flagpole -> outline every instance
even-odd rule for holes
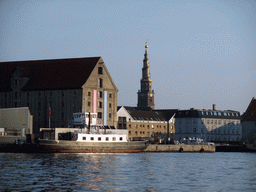
[[[49,128],[51,128],[50,120],[51,118],[51,107],[49,103]]]

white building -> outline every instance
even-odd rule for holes
[[[242,136],[242,132],[241,119],[240,113],[238,111],[226,110],[216,110],[215,105],[213,105],[213,109],[211,110],[204,109],[200,110],[191,108],[190,110],[180,110],[176,113],[175,117],[176,121],[175,120],[176,135],[175,139],[180,141],[185,138],[199,138],[205,141],[222,142],[237,141],[241,140]]]

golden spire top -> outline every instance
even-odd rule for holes
[[[148,48],[147,41],[146,42],[145,48],[147,49]]]

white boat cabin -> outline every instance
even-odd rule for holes
[[[83,112],[79,112],[77,113],[73,113],[73,120],[69,120],[69,127],[88,127],[89,123],[90,120],[90,125],[93,127],[97,126],[97,113],[90,113],[90,115],[89,114],[88,112],[84,113]],[[90,116],[90,118],[88,117]]]
[[[127,136],[124,134],[90,134],[82,133],[78,133],[77,136],[76,141],[83,142],[127,142]]]

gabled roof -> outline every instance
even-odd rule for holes
[[[23,90],[37,90],[68,89],[74,89],[81,88],[84,83],[86,82],[90,75],[100,58],[101,57],[90,57],[86,58],[75,58],[63,59],[41,60],[23,61],[1,62],[0,65],[0,91],[10,91],[11,89],[10,80],[11,76],[18,66],[24,75],[30,78],[26,85],[23,88]]]
[[[130,115],[131,115],[134,120],[151,121],[167,121],[165,117],[160,113],[156,111],[149,111],[133,110],[127,110]]]
[[[175,115],[176,115],[176,114],[178,111],[178,109],[157,109],[159,110],[154,110],[152,111],[156,111],[162,114],[165,118],[169,120]]]
[[[246,121],[256,121],[256,99],[253,97],[246,111],[243,115],[243,119],[241,120]]]

